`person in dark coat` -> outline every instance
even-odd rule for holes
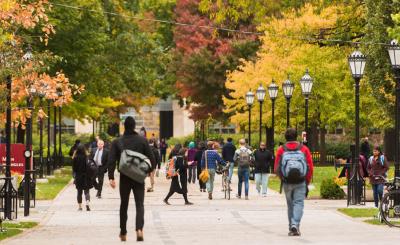
[[[206,149],[206,146],[204,142],[200,142],[198,145],[198,150],[195,155],[194,161],[196,162],[197,168],[197,178],[199,181],[199,185],[201,193],[202,192],[206,192],[206,184],[201,181],[199,177],[201,173],[202,169],[201,168],[201,161],[203,154]]]
[[[150,139],[149,142],[149,144],[155,158],[155,161],[153,166],[153,170],[150,174],[150,178],[151,188],[150,186],[147,190],[147,192],[153,192],[154,190],[155,179],[154,179],[156,171],[158,171],[157,169],[157,165],[159,170],[160,168],[160,161],[161,163],[160,157],[159,150],[158,152],[156,141],[155,139]]]
[[[187,192],[188,194],[187,185],[187,167],[188,169],[187,159],[185,159],[185,155],[186,151],[184,148],[181,148],[178,153],[179,154],[170,156],[174,159],[175,163],[175,169],[178,173],[178,175],[171,178],[171,183],[169,192],[165,198],[164,201],[165,204],[170,205],[169,201],[168,200],[175,192],[183,195],[185,201],[185,205],[190,205],[194,204],[188,201]]]
[[[161,157],[162,162],[165,162],[166,160],[166,156],[168,145],[165,140],[166,139],[161,139],[160,146],[159,145]]]
[[[79,144],[73,156],[73,170],[74,182],[78,191],[77,196],[77,201],[79,206],[78,210],[81,211],[82,209],[82,194],[85,193],[86,207],[87,211],[90,211],[89,202],[90,204],[90,193],[89,191],[93,186],[92,182],[87,169],[88,155],[85,147],[81,144]]]
[[[263,142],[260,143],[260,148],[258,149],[254,152],[255,164],[255,177],[256,187],[258,194],[262,194],[265,198],[267,195],[268,179],[271,167],[273,166],[273,157],[270,151],[266,149],[266,144]]]
[[[366,136],[365,138],[361,145],[361,151],[360,153],[366,158],[364,159],[369,159],[369,158],[371,155],[371,151],[370,147],[369,140]]]
[[[103,189],[104,176],[107,171],[107,165],[109,150],[104,147],[105,144],[103,140],[99,139],[97,142],[97,148],[93,149],[92,153],[91,154],[91,158],[96,164],[98,168],[98,172],[95,181],[93,182],[94,186],[97,191],[96,197],[101,199],[102,187]]]
[[[229,167],[229,181],[231,181],[233,175],[234,167],[234,163],[233,159],[236,149],[236,148],[232,141],[233,141],[232,138],[228,138],[227,141],[227,143],[223,146],[222,151],[222,157],[224,161],[230,164]]]
[[[108,175],[111,187],[115,189],[116,185],[114,178],[114,174],[117,161],[119,161],[122,151],[126,149],[138,152],[148,157],[153,167],[155,163],[155,158],[147,140],[136,132],[135,133],[136,122],[134,118],[129,116],[125,119],[124,124],[125,130],[124,135],[114,140],[112,143],[108,161]],[[127,227],[126,229],[127,217],[127,213],[129,202],[129,197],[132,190],[136,206],[136,229],[137,241],[143,241],[144,211],[145,183],[141,183],[136,181],[121,173],[120,174],[120,178],[119,189],[121,201],[120,208],[120,236],[121,241],[126,241]]]
[[[387,177],[387,173],[389,169],[389,165],[384,156],[379,146],[375,146],[373,151],[373,155],[370,157],[367,169],[369,174],[370,182],[372,186],[375,205],[378,208],[380,200],[381,200],[383,195],[384,185],[386,181],[385,178]]]
[[[74,153],[76,150],[78,146],[81,142],[78,138],[77,141],[76,139],[74,145],[70,148],[69,155],[71,158],[74,154]]]

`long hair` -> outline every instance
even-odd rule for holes
[[[73,155],[73,158],[76,158],[81,157],[79,158],[87,157],[88,155],[87,151],[84,145],[83,144],[79,144],[77,147],[77,148]]]

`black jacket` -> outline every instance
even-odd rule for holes
[[[105,148],[103,148],[103,152],[101,160],[102,165],[99,169],[99,173],[101,171],[103,171],[104,173],[107,172],[108,165],[107,167],[108,162],[109,150]],[[94,148],[90,156],[90,159],[95,160],[94,158],[97,150],[97,148]]]
[[[92,180],[89,177],[87,171],[87,162],[88,158],[85,156],[76,156],[73,160],[73,173],[75,181],[74,182],[76,186],[77,189],[83,189],[83,190],[87,189],[91,189],[93,186]]]
[[[153,152],[150,147],[147,140],[143,137],[137,134],[136,132],[130,133],[125,132],[124,135],[116,139],[112,142],[111,149],[109,154],[108,163],[108,173],[109,179],[114,179],[114,173],[116,166],[117,161],[119,161],[122,150],[127,149],[141,153],[148,157],[153,167],[155,164],[155,158]],[[122,146],[125,149],[121,149],[121,144]]]
[[[151,149],[155,158],[154,166],[153,164],[152,167],[154,170],[156,167],[160,162],[161,161],[160,156],[159,150],[155,147],[154,146],[150,146]]]
[[[273,157],[270,151],[266,150],[267,149],[263,150],[259,149],[254,152],[255,162],[255,173],[270,173],[271,168],[273,165]]]
[[[229,162],[233,163],[234,162],[233,158],[236,150],[236,147],[231,143],[229,142],[225,144],[222,149],[222,156],[223,160]]]

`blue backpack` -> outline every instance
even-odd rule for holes
[[[304,154],[301,149],[303,145],[299,144],[298,148],[292,149],[288,149],[286,145],[283,146],[284,152],[281,158],[280,163],[280,171],[284,182],[290,184],[297,184],[301,183],[305,181],[308,169],[308,165]]]

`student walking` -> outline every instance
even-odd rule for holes
[[[269,178],[270,169],[273,165],[272,160],[273,162],[273,157],[270,151],[266,149],[266,145],[263,141],[262,143],[261,141],[259,149],[258,149],[254,152],[255,166],[255,170],[254,168],[255,174],[256,189],[258,193],[258,194],[262,194],[263,197],[266,197],[267,195],[268,177]]]
[[[379,146],[375,146],[373,149],[373,155],[370,157],[368,162],[367,169],[372,187],[375,206],[377,209],[379,206],[379,202],[381,201],[383,194],[384,184],[386,180],[387,174],[388,169],[389,171],[389,166]]]
[[[116,184],[114,178],[114,173],[117,161],[120,160],[121,152],[126,149],[141,153],[149,158],[152,166],[155,164],[155,159],[152,151],[146,139],[134,131],[136,124],[134,118],[129,116],[125,120],[124,124],[125,130],[124,135],[116,139],[112,143],[108,163],[108,174],[110,181],[111,188],[115,188]],[[126,237],[127,231],[126,226],[127,218],[127,214],[130,192],[133,191],[136,207],[136,229],[137,241],[143,241],[144,213],[144,206],[145,184],[136,181],[121,173],[120,174],[120,182],[119,189],[121,201],[120,208],[120,236],[121,241],[126,241]]]
[[[195,181],[197,177],[196,173],[197,167],[197,162],[195,161],[195,157],[197,150],[195,147],[195,143],[194,142],[190,142],[189,145],[189,149],[187,152],[188,171],[188,181],[189,185],[191,183],[195,184]]]
[[[107,171],[107,167],[108,155],[109,151],[104,146],[104,141],[100,139],[97,142],[97,148],[93,149],[93,151],[91,155],[91,159],[94,161],[98,168],[97,176],[96,177],[93,183],[94,186],[97,191],[96,197],[100,199],[101,197],[104,179],[104,176]]]
[[[201,165],[202,170],[203,170],[207,167],[209,175],[208,182],[207,180],[206,186],[209,200],[212,200],[213,196],[212,197],[214,186],[214,182],[217,166],[218,164],[225,165],[225,161],[223,160],[215,149],[218,146],[213,141],[209,141],[207,144],[207,149],[202,156]]]
[[[162,163],[163,161],[165,164],[166,160],[166,157],[168,145],[165,140],[164,137],[162,140],[161,138],[160,147],[160,151]]]
[[[275,172],[281,179],[287,202],[289,226],[289,236],[300,236],[300,223],[303,215],[304,203],[304,199],[306,198],[308,185],[310,183],[313,172],[313,164],[311,154],[308,148],[297,141],[297,133],[295,129],[290,128],[285,132],[286,143],[277,150],[275,162]]]
[[[181,148],[176,156],[173,156],[172,158],[174,162],[175,172],[178,173],[174,176],[171,176],[171,183],[169,192],[165,198],[164,201],[165,204],[170,205],[168,201],[171,196],[175,193],[182,194],[184,198],[185,202],[185,205],[190,205],[194,204],[188,201],[187,192],[188,194],[187,185],[187,159],[186,161],[185,156],[186,150],[183,148]]]
[[[76,148],[75,152],[73,156],[73,170],[74,182],[77,190],[77,194],[78,210],[82,212],[82,195],[84,192],[86,203],[86,210],[90,212],[90,189],[93,187],[92,180],[87,167],[88,159],[88,154],[84,145],[80,144]]]
[[[233,160],[237,163],[238,167],[238,192],[237,196],[240,200],[241,197],[242,191],[243,182],[245,186],[245,199],[248,200],[249,188],[249,183],[250,165],[254,158],[252,153],[251,150],[246,147],[246,143],[245,139],[241,139],[239,142],[240,148],[235,151],[235,154]]]
[[[199,182],[200,192],[206,192],[206,184],[201,181],[199,177],[202,170],[201,162],[203,154],[206,149],[205,143],[204,142],[200,142],[198,145],[198,149],[195,155],[195,156],[194,160],[197,166],[197,178]]]
[[[157,172],[160,168],[161,161],[159,151],[158,151],[156,142],[154,137],[154,139],[149,139],[149,144],[155,158],[155,161],[153,167],[152,165],[153,170],[150,174],[150,180],[151,188],[150,186],[147,190],[147,192],[153,192],[154,190],[155,178],[156,170]]]

